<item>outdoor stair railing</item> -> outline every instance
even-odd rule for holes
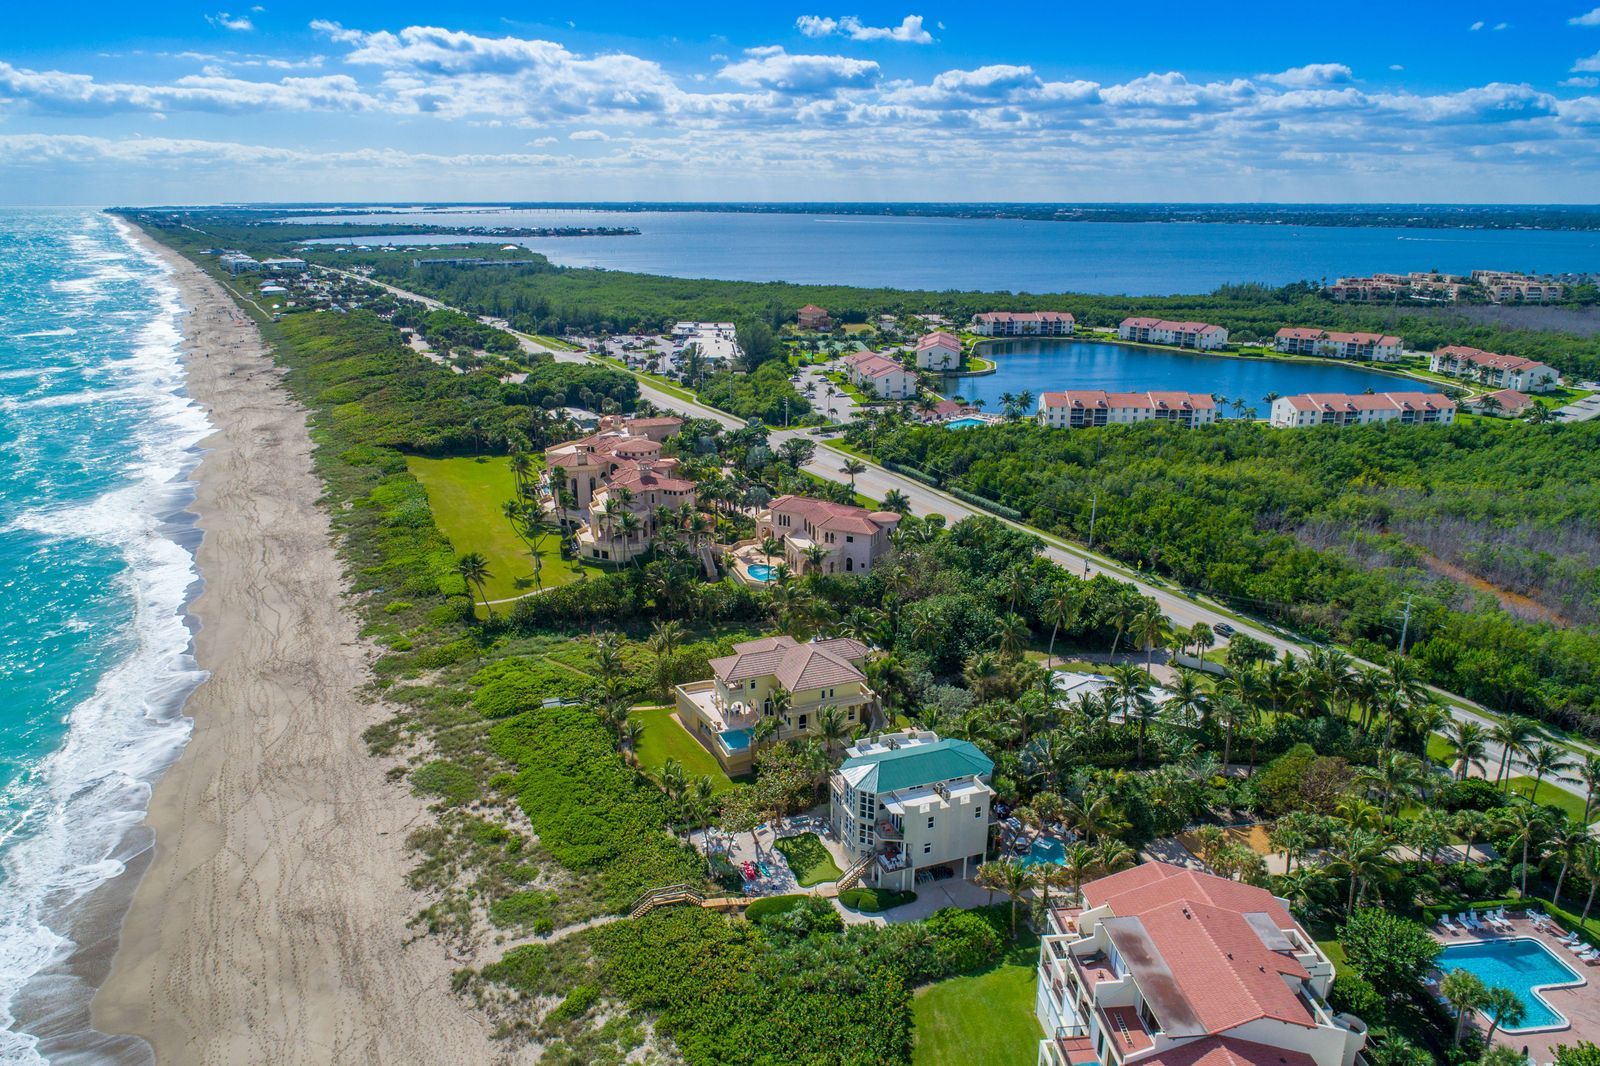
[[[870,853],[858,859],[837,882],[838,891],[843,891],[853,887],[859,882],[874,861],[874,856]]]
[[[704,897],[689,884],[678,884],[651,890],[643,894],[634,904],[629,912],[629,918],[637,918],[661,906],[687,902],[699,906],[704,902]]]

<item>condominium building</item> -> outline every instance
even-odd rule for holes
[[[800,309],[797,318],[800,330],[817,331],[827,331],[833,329],[833,321],[825,309],[814,304],[808,304]]]
[[[1555,369],[1541,362],[1520,357],[1489,352],[1467,346],[1451,345],[1434,352],[1430,360],[1430,369],[1434,372],[1467,379],[1498,388],[1507,388],[1526,393],[1542,392],[1559,387],[1561,383],[1560,375]]]
[[[775,719],[774,740],[817,733],[822,715],[835,708],[848,729],[874,724],[879,698],[869,685],[863,671],[869,650],[865,644],[847,637],[801,644],[786,635],[735,644],[731,655],[710,660],[712,679],[675,686],[675,699],[680,721],[717,759],[729,774],[743,774],[753,767],[752,732],[763,719]]]
[[[1274,346],[1277,351],[1290,354],[1389,362],[1398,361],[1402,355],[1403,343],[1400,337],[1366,332],[1344,332],[1298,327],[1287,327],[1277,330]]]
[[[982,336],[1005,337],[1030,336],[1068,336],[1073,334],[1075,327],[1075,318],[1070,312],[1039,311],[1035,312],[986,312],[975,315],[971,322],[971,331]]]
[[[841,845],[856,862],[871,860],[861,880],[876,887],[907,891],[939,867],[964,879],[987,859],[994,791],[990,785],[994,762],[968,741],[939,738],[936,733],[908,730],[864,739],[847,749],[844,761],[830,777],[830,826]]]
[[[916,364],[919,369],[939,372],[963,370],[964,362],[960,339],[950,332],[940,330],[926,334],[918,342],[916,349]]]
[[[1228,342],[1228,331],[1222,327],[1200,322],[1178,322],[1145,317],[1129,317],[1119,324],[1119,337],[1123,340],[1141,343],[1162,344],[1206,350],[1220,349]]]
[[[1342,277],[1327,291],[1335,300],[1341,302],[1393,302],[1404,299],[1426,302],[1456,302],[1462,293],[1473,285],[1470,277],[1432,272],[1412,272],[1407,274],[1381,273],[1363,277]]]
[[[1271,406],[1270,423],[1274,428],[1301,428],[1324,425],[1346,426],[1379,422],[1398,422],[1404,424],[1447,424],[1454,421],[1456,404],[1441,393],[1396,392],[1363,394],[1323,393],[1302,394],[1276,398]]]
[[[1039,1066],[1134,1066],[1354,1066],[1366,1041],[1367,1025],[1354,1015],[1333,1012],[1326,1000],[1336,972],[1332,963],[1281,900],[1266,890],[1207,873],[1159,862],[1151,862],[1084,884],[1081,906],[1051,908],[1041,946],[1035,1010],[1046,1035],[1039,1047]]]
[[[797,573],[847,574],[868,572],[892,548],[891,537],[901,519],[900,514],[890,511],[870,512],[861,507],[794,495],[784,495],[773,500],[765,511],[759,512],[756,522],[756,539],[776,538],[782,542],[785,560],[790,569]]]
[[[846,377],[854,384],[879,399],[898,400],[915,398],[918,391],[917,377],[915,372],[908,370],[896,359],[872,352],[861,352],[843,359]]]
[[[1211,395],[1171,391],[1136,393],[1108,392],[1100,390],[1076,390],[1063,392],[1044,392],[1039,396],[1037,416],[1041,424],[1055,428],[1080,428],[1151,421],[1162,421],[1189,427],[1214,424],[1216,417],[1216,403]]]
[[[1550,278],[1513,272],[1486,270],[1474,270],[1471,275],[1473,282],[1481,288],[1486,298],[1492,303],[1547,303],[1558,302],[1565,296],[1564,284]]]
[[[260,271],[261,263],[251,256],[240,251],[222,251],[219,257],[219,264],[232,275],[236,276],[241,273]]]

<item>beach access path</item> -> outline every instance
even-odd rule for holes
[[[405,922],[423,903],[406,888],[407,833],[430,818],[403,783],[385,781],[386,762],[370,757],[361,733],[389,713],[361,696],[373,654],[341,596],[344,581],[312,461],[306,414],[288,395],[258,330],[212,278],[141,235],[142,242],[170,263],[186,304],[188,392],[207,408],[216,432],[204,442],[194,509],[203,535],[196,557],[205,588],[191,607],[199,623],[194,654],[209,676],[185,704],[195,726],[190,743],[154,789],[148,817],[155,849],[127,912],[109,974],[91,1005],[93,1022],[101,1032],[137,1034],[151,1043],[159,1063],[494,1063],[508,1061],[516,1052],[490,1038],[487,1020],[448,987],[453,964],[439,940],[413,937]]]

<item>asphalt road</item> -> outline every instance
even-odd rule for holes
[[[1016,523],[1007,523],[1045,540],[1044,556],[1085,578],[1103,574],[1132,584],[1142,593],[1154,599],[1175,626],[1187,627],[1202,621],[1215,628],[1221,622],[1278,650],[1304,655],[1308,645],[1200,599],[1153,584],[1138,575],[1097,556]],[[950,523],[970,517],[989,514],[915,480],[863,459],[868,469],[855,479],[856,491],[880,500],[892,489],[900,490],[910,502],[914,515],[940,514]],[[717,409],[670,394],[638,376],[639,393],[662,410],[689,417],[711,419],[729,428],[742,428],[745,422]],[[770,430],[768,439],[775,447],[792,437],[803,437],[818,444],[816,456],[804,469],[830,481],[849,482],[840,467],[847,456],[803,430]],[[1451,700],[1444,705],[1454,718],[1493,725],[1492,711],[1435,688],[1435,692]],[[600,362],[585,352],[556,351],[553,356],[560,362]],[[436,308],[443,305],[437,301],[374,281],[392,293]],[[1486,764],[1491,773],[1501,759],[1501,747],[1489,743]],[[528,336],[512,331],[530,352],[551,352]],[[1584,754],[1600,754],[1600,748],[1570,739],[1568,745]],[[1581,787],[1560,780],[1547,782],[1582,797]],[[348,275],[358,280],[371,281],[358,275]],[[1356,658],[1369,668],[1376,665]]]

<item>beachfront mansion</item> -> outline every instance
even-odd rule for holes
[[[1039,1045],[1038,1066],[1179,1066],[1216,1063],[1231,1066],[1353,1066],[1366,1042],[1367,1026],[1358,1017],[1333,1011],[1326,1000],[1336,974],[1332,963],[1281,900],[1267,890],[1204,872],[1160,862],[1149,862],[1084,884],[1081,906],[1052,906],[1041,943],[1035,1011],[1046,1035]]]
[[[561,522],[578,525],[576,536],[579,556],[599,562],[626,563],[653,547],[657,508],[675,509],[696,503],[696,483],[677,475],[678,460],[661,455],[661,444],[681,428],[682,420],[675,417],[631,418],[610,415],[601,419],[598,433],[550,447],[546,453],[548,472],[545,486],[553,512]],[[622,519],[624,514],[632,514],[632,521]]]
[[[781,541],[785,564],[796,574],[866,574],[892,548],[892,536],[902,516],[892,511],[870,512],[858,506],[793,495],[785,495],[772,500],[767,509],[756,515],[756,542],[772,538]]]
[[[830,779],[830,827],[843,849],[856,862],[871,861],[861,879],[868,885],[902,891],[914,890],[919,874],[944,866],[953,877],[968,878],[987,857],[994,793],[990,783],[994,763],[973,744],[923,731],[907,730],[862,740],[846,750],[846,758]]]
[[[869,648],[853,638],[837,638],[801,644],[787,634],[735,644],[731,655],[709,660],[712,679],[677,685],[674,692],[679,719],[687,731],[712,753],[726,772],[735,777],[753,769],[754,730],[762,720],[774,721],[773,741],[818,733],[823,716],[831,710],[837,711],[847,732],[874,724],[879,704],[877,693],[869,686],[864,670]]]

